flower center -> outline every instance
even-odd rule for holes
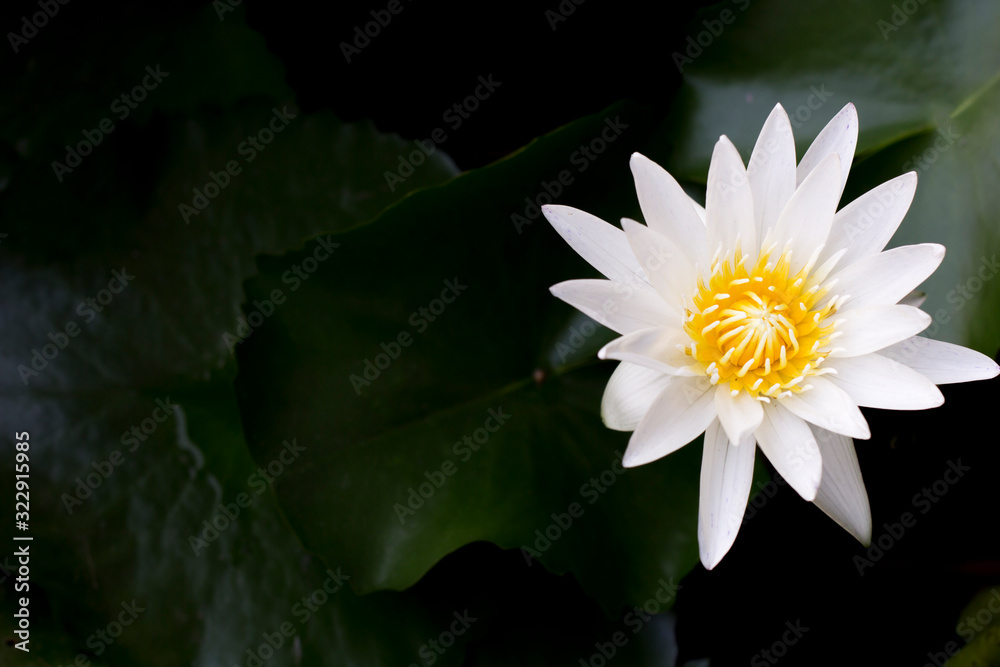
[[[747,268],[748,258],[739,249],[722,260],[720,251],[713,261],[708,283],[699,276],[698,289],[693,298],[694,309],[687,309],[684,327],[693,342],[684,350],[702,365],[712,384],[728,383],[734,397],[742,390],[765,402],[810,388],[804,381],[807,377],[832,371],[819,368],[829,353],[829,343],[835,336],[833,322],[827,319],[836,312],[837,299],[830,299],[820,306],[830,286],[823,287],[809,276],[818,253],[801,269],[790,276],[791,251],[787,250],[775,259],[774,245],[762,251],[754,266]]]

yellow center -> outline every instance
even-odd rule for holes
[[[728,259],[713,261],[707,285],[700,276],[692,310],[687,310],[684,327],[693,342],[684,350],[702,365],[712,384],[728,383],[734,397],[742,390],[763,401],[799,392],[808,387],[803,381],[810,376],[823,374],[830,370],[819,368],[829,353],[829,343],[835,336],[830,316],[836,312],[837,299],[831,299],[820,307],[828,288],[810,283],[809,276],[816,256],[794,275],[789,275],[791,252],[787,250],[774,260],[773,246],[762,251],[754,266],[747,268],[748,258],[738,250]]]

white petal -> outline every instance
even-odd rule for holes
[[[917,172],[909,172],[880,185],[854,200],[838,212],[834,219],[826,245],[821,255],[820,262],[824,261],[834,253],[845,248],[847,253],[840,260],[843,267],[863,258],[881,252],[895,232],[911,205],[917,184]]]
[[[625,334],[642,329],[658,326],[673,326],[678,328],[682,327],[682,318],[676,311],[672,310],[653,288],[645,283],[635,286],[599,279],[581,279],[562,282],[550,287],[550,292],[554,295],[598,322],[621,334]]]
[[[821,453],[823,469],[820,485],[813,503],[867,547],[871,543],[872,521],[869,502],[859,466],[853,441],[849,438],[817,427],[810,426]]]
[[[822,458],[816,441],[807,423],[778,404],[773,403],[764,406],[764,419],[755,434],[759,446],[779,474],[805,499],[810,501],[814,500],[821,480],[822,470]]]
[[[744,442],[759,426],[763,417],[763,409],[761,403],[744,391],[739,391],[736,397],[732,396],[728,383],[721,383],[716,390],[715,403],[719,418],[729,439],[736,444]]]
[[[974,381],[995,378],[1000,372],[1000,366],[987,356],[976,351],[958,345],[926,338],[921,336],[915,336],[880,350],[879,354],[904,364],[920,373],[936,384],[943,384]]]
[[[704,378],[681,378],[668,384],[656,399],[631,437],[623,459],[624,467],[633,467],[654,461],[675,451],[701,434],[716,416],[713,398],[712,385]]]
[[[944,397],[934,384],[924,376],[895,360],[874,353],[855,357],[832,360],[828,365],[836,370],[836,374],[828,376],[830,382],[843,390],[860,406],[897,410],[916,410],[937,407],[944,403]]]
[[[650,228],[663,235],[688,252],[693,263],[706,269],[708,265],[706,229],[691,205],[691,199],[671,175],[659,165],[638,153],[633,153],[630,162],[639,201],[646,223]]]
[[[756,448],[752,442],[738,446],[731,444],[719,422],[715,420],[707,428],[704,440],[703,460],[701,469],[698,532],[699,551],[702,563],[709,570],[715,567],[732,546],[742,522],[749,497],[753,475],[754,456]]]
[[[837,280],[831,288],[831,293],[849,296],[844,303],[843,310],[874,305],[892,305],[904,298],[937,269],[945,255],[945,247],[938,244],[929,243],[899,247],[864,258],[846,267],[833,275],[827,283]]]
[[[809,279],[812,284],[820,285],[824,283],[827,277],[833,270],[847,250],[842,250],[835,253],[821,262],[817,259],[817,266],[809,272]]]
[[[738,151],[727,137],[722,136],[716,144],[709,167],[706,196],[706,212],[709,255],[713,255],[720,246],[727,252],[733,252],[738,235],[743,253],[756,255],[757,247],[756,229],[754,223],[753,198],[745,168]]]
[[[836,333],[842,334],[831,343],[835,348],[830,355],[837,357],[852,357],[871,353],[915,335],[931,324],[931,318],[927,313],[911,306],[901,305],[871,306],[849,310],[843,313],[839,313],[836,322]]]
[[[758,239],[765,239],[768,231],[773,228],[796,188],[796,160],[794,139],[788,116],[779,103],[769,115],[757,140],[747,168],[747,173],[753,197],[755,224]]]
[[[690,337],[680,329],[665,327],[657,327],[636,331],[616,339],[604,346],[598,353],[599,359],[614,359],[636,363],[649,368],[674,375],[690,376],[700,374],[690,367],[695,363],[693,358],[685,353],[680,347],[691,344]]]
[[[849,103],[836,115],[818,135],[804,155],[797,168],[797,184],[803,183],[810,173],[830,154],[838,154],[840,158],[841,176],[837,197],[838,201],[844,189],[856,149],[858,133],[858,117],[854,105]]]
[[[656,398],[666,387],[673,380],[673,376],[627,362],[621,362],[612,374],[604,393],[601,406],[601,414],[604,424],[609,428],[622,431],[634,431]]]
[[[770,238],[764,242],[777,242],[777,252],[781,252],[789,241],[792,252],[791,273],[797,272],[811,257],[818,248],[826,242],[839,199],[840,160],[836,154],[831,154],[818,165],[797,188],[781,214]]]
[[[814,376],[807,378],[806,383],[812,385],[811,389],[779,399],[780,404],[799,417],[813,424],[834,432],[863,439],[870,439],[870,431],[867,422],[856,404],[847,393],[823,377]]]
[[[692,198],[690,201],[694,208],[702,224],[705,225],[707,215],[704,206],[703,206]]]
[[[644,225],[629,219],[623,219],[622,224],[633,254],[638,260],[650,282],[665,301],[678,312],[683,312],[696,288],[696,273],[689,254],[666,237]]]
[[[638,260],[634,255],[622,230],[586,212],[566,206],[556,205],[544,205],[542,210],[548,220],[565,241],[584,259],[610,280],[630,284],[648,282]]]

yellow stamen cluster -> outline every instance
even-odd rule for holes
[[[693,342],[683,350],[698,361],[713,384],[727,383],[734,397],[742,390],[765,402],[807,389],[806,378],[831,371],[820,367],[829,352],[829,344],[836,336],[830,316],[836,312],[838,299],[833,298],[820,305],[829,288],[810,283],[809,275],[815,262],[816,255],[794,275],[790,275],[791,250],[786,250],[775,258],[774,245],[762,251],[752,267],[747,267],[748,257],[738,249],[726,258],[720,259],[721,251],[714,257],[707,285],[700,276],[693,309],[687,310],[684,327]]]

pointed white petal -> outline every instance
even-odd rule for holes
[[[656,398],[666,387],[673,380],[673,376],[638,365],[622,361],[613,373],[604,392],[601,407],[601,414],[604,424],[609,428],[622,431],[633,431],[648,411]]]
[[[708,245],[708,255],[713,255],[720,246],[727,252],[734,250],[738,235],[743,253],[756,255],[757,243],[753,209],[753,198],[745,168],[737,149],[726,136],[722,136],[716,144],[709,167],[706,196],[706,206]]]
[[[752,397],[746,391],[739,391],[736,397],[731,395],[731,391],[728,383],[721,383],[716,390],[715,403],[719,418],[729,439],[736,444],[743,442],[757,429],[763,418],[763,410],[761,402]]]
[[[807,262],[818,248],[826,242],[839,199],[840,159],[836,154],[829,154],[806,178],[798,187],[779,217],[769,241],[777,243],[777,251],[781,252],[789,242],[792,250],[791,272],[795,273]]]
[[[759,446],[779,474],[806,500],[813,501],[821,480],[822,470],[822,458],[816,441],[807,423],[784,408],[779,404],[774,403],[764,406],[764,419],[755,434]]]
[[[693,358],[680,348],[691,343],[690,337],[680,329],[665,327],[656,327],[636,331],[615,339],[603,347],[598,353],[599,359],[614,359],[630,362],[673,375],[691,376],[701,374],[690,367],[695,363]]]
[[[1000,366],[987,356],[968,348],[919,336],[915,336],[880,350],[879,354],[904,364],[920,373],[936,384],[943,384],[974,381],[995,378],[1000,372]]]
[[[555,205],[544,205],[542,210],[547,219],[564,240],[584,259],[610,280],[630,284],[636,284],[648,281],[630,247],[623,231],[593,215],[567,206]]]
[[[653,287],[670,306],[679,312],[683,312],[696,288],[696,273],[689,254],[666,237],[644,225],[629,219],[623,219],[622,224],[633,254],[638,260]]]
[[[827,282],[836,281],[831,288],[831,293],[850,296],[844,301],[843,310],[874,305],[892,305],[904,298],[937,269],[945,255],[945,247],[938,244],[929,243],[898,247],[860,260],[835,273]]]
[[[834,359],[828,365],[836,370],[836,374],[827,376],[830,382],[843,390],[860,406],[897,410],[916,410],[937,407],[944,403],[944,397],[935,385],[923,375],[903,364],[890,358],[874,353],[857,357]]]
[[[634,467],[654,461],[675,451],[701,434],[716,416],[713,398],[712,385],[704,378],[680,378],[668,384],[656,399],[632,436],[623,458],[623,466]]]
[[[836,323],[836,333],[843,334],[832,342],[834,349],[830,356],[841,357],[853,357],[874,352],[915,335],[931,324],[931,318],[927,313],[911,306],[901,305],[871,306],[849,310],[839,314]]]
[[[820,257],[821,263],[841,249],[847,249],[840,261],[841,266],[846,266],[863,258],[881,252],[895,232],[911,205],[917,184],[917,172],[909,172],[880,185],[854,200],[838,212],[834,219],[826,245]]]
[[[773,228],[796,188],[796,159],[793,133],[788,117],[779,103],[769,115],[757,140],[747,168],[747,172],[754,203],[755,226],[758,240],[766,238],[768,231]]]
[[[708,265],[706,232],[705,226],[691,205],[691,199],[671,175],[659,165],[638,153],[633,153],[630,162],[639,201],[646,223],[650,228],[666,237],[689,254],[693,263],[703,267]]]
[[[858,133],[858,117],[854,105],[849,103],[832,119],[816,138],[803,156],[797,168],[797,184],[803,183],[808,176],[828,155],[836,153],[840,156],[841,176],[837,197],[838,201],[844,189],[856,149]]]
[[[853,441],[849,438],[814,426],[810,426],[821,453],[823,468],[821,482],[813,503],[867,547],[871,543],[872,521],[868,497],[859,466]]]
[[[715,567],[729,550],[734,542],[742,522],[749,497],[753,475],[754,456],[756,448],[751,441],[740,446],[731,444],[719,422],[715,420],[710,424],[705,433],[702,465],[701,469],[698,532],[700,557],[705,568],[710,570]]]
[[[862,439],[870,439],[870,432],[867,422],[856,404],[844,390],[838,387],[824,377],[815,376],[807,378],[806,383],[813,388],[781,399],[780,404],[799,417],[811,423],[831,431]]]
[[[550,292],[554,295],[598,322],[621,334],[625,334],[642,329],[659,326],[673,326],[678,328],[682,327],[682,318],[676,311],[672,310],[653,288],[644,283],[635,287],[611,281],[598,279],[581,279],[562,282],[550,287]]]

